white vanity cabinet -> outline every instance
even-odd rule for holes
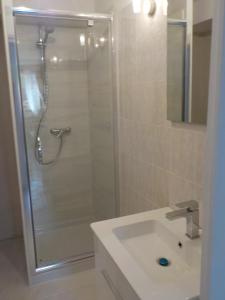
[[[112,300],[136,300],[140,300],[131,287],[113,260],[107,252],[99,239],[95,235],[95,265],[97,273],[97,286],[98,300],[110,300],[112,299],[105,299],[105,295],[103,290],[101,288],[103,279],[110,289],[113,295]]]
[[[199,295],[200,291],[201,251],[201,237],[192,240],[186,236],[187,225],[185,218],[171,221],[166,218],[171,209],[165,208],[110,220],[103,221],[92,224],[91,227],[94,233],[95,243],[96,267],[100,281],[104,280],[110,288],[116,300],[196,300],[196,295]],[[106,300],[103,296],[99,295],[99,300]],[[168,261],[168,265],[163,263]],[[100,287],[98,292],[101,293]]]

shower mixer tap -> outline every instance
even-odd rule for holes
[[[54,128],[50,129],[50,133],[55,136],[57,137],[55,138],[60,138],[64,136],[66,134],[70,134],[71,132],[71,128],[69,127],[65,127],[67,128]]]

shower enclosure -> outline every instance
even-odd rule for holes
[[[14,20],[16,35],[18,69],[21,99],[15,103],[20,151],[26,154],[22,160],[23,174],[25,217],[30,219],[31,228],[24,228],[27,232],[29,249],[33,249],[34,254],[30,255],[35,261],[35,272],[41,272],[61,265],[67,262],[79,261],[93,256],[93,247],[92,234],[89,226],[91,222],[115,217],[117,213],[114,113],[113,88],[112,53],[112,35],[111,28],[112,18],[108,15],[84,15],[65,12],[36,11],[16,8],[14,12]]]

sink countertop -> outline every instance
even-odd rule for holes
[[[169,207],[160,209],[123,217],[99,222],[91,224],[91,227],[94,233],[101,242],[117,266],[125,277],[132,288],[140,300],[187,300],[199,294],[200,286],[200,271],[201,249],[201,239],[191,240],[185,235],[186,231],[186,220],[183,218],[173,221],[166,220],[165,213],[172,211]],[[182,274],[181,278],[177,278],[175,282],[171,281],[161,283],[154,280],[134,258],[124,246],[116,235],[115,231],[125,226],[139,224],[150,220],[159,222],[176,237],[176,240],[188,246],[192,253],[196,253],[196,258],[192,267],[188,268],[189,270],[186,275]]]

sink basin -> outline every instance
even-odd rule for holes
[[[186,236],[186,220],[182,218],[174,221],[170,221],[165,218],[166,213],[171,212],[170,207],[157,210],[95,223],[91,225],[93,231],[96,239],[96,248],[98,259],[96,264],[101,270],[106,271],[110,274],[115,288],[124,296],[126,285],[129,296],[120,297],[125,300],[129,299],[146,300],[198,300],[195,295],[199,295],[200,291],[201,239],[191,240]],[[99,249],[103,249],[101,254],[98,253]]]
[[[141,222],[116,228],[112,230],[123,246],[140,266],[150,277],[153,282],[158,283],[173,283],[189,276],[189,274],[195,271],[198,272],[200,268],[200,257],[197,257],[197,254],[194,248],[188,246],[192,242],[178,240],[179,238],[158,221],[150,220],[149,221]],[[160,257],[169,261],[169,266],[161,266],[159,262]]]

